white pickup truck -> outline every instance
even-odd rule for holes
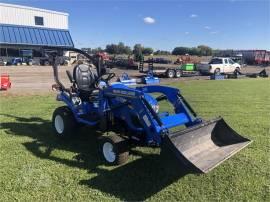
[[[212,58],[212,60],[208,63],[205,64],[201,63],[196,66],[198,71],[203,74],[214,74],[227,73],[231,73],[235,71],[236,70],[240,71],[241,69],[241,65],[237,63],[235,63],[232,59],[228,58],[220,57],[214,57],[216,58]]]

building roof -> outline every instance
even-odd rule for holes
[[[59,47],[74,47],[74,45],[72,39],[68,30],[52,29],[47,28],[31,27],[26,26],[10,25],[0,24],[0,45],[21,45],[26,46]]]
[[[55,11],[44,9],[37,8],[26,6],[16,5],[14,4],[0,3],[0,6],[8,7],[17,8],[25,9],[35,11],[45,12],[49,13],[53,13],[57,14],[64,15],[68,16],[69,15],[68,13]]]

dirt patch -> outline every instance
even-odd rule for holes
[[[7,73],[10,75],[12,86],[8,91],[1,91],[1,96],[16,95],[22,95],[45,94],[52,93],[51,87],[53,83],[54,85],[53,71],[51,66],[0,66],[0,73]],[[139,73],[138,70],[130,70],[124,69],[114,68],[110,70],[116,74],[116,78],[114,78],[114,81],[124,72],[128,73],[130,77],[141,78],[146,74]],[[161,84],[173,82],[178,82],[192,80],[196,80],[209,79],[209,76],[195,76],[191,77],[186,77],[169,79],[165,78],[161,78]],[[74,66],[61,66],[59,69],[59,75],[62,82],[67,86],[71,85],[66,74],[66,70],[70,70],[72,72]],[[242,73],[256,73],[262,70],[265,67],[255,66],[247,66],[242,69]],[[267,73],[270,74],[270,67],[266,67]]]

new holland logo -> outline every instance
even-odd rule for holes
[[[113,90],[113,94],[118,95],[124,96],[133,97],[135,96],[135,92],[131,91],[117,90]]]

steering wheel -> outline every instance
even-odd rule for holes
[[[105,74],[104,74],[97,78],[95,83],[95,87],[99,88],[98,87],[98,85],[100,81],[104,81],[107,85],[109,81],[110,80],[116,76],[115,73],[107,73]],[[104,75],[108,75],[107,78],[103,78]]]
[[[116,74],[114,73],[108,73],[108,77],[105,79],[107,82],[116,76]]]

